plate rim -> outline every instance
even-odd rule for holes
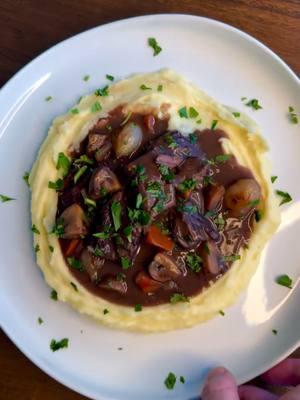
[[[205,17],[192,14],[176,13],[160,13],[156,14],[149,14],[126,18],[113,21],[92,27],[69,37],[57,43],[45,50],[22,67],[0,88],[0,104],[5,93],[16,80],[33,67],[37,63],[59,48],[72,41],[91,32],[115,25],[120,25],[142,20],[155,18],[156,19],[174,19],[178,18],[189,19],[210,24],[213,26],[219,26],[227,30],[235,33],[259,47],[267,53],[272,58],[279,63],[294,81],[294,82],[300,86],[300,79],[295,72],[284,60],[265,44],[248,33],[234,26],[213,18]],[[61,378],[51,367],[44,364],[42,359],[38,359],[38,356],[30,353],[30,351],[14,333],[12,328],[5,324],[0,314],[0,325],[2,330],[19,350],[36,366],[53,379],[72,390],[92,399],[96,398],[100,400],[121,400],[115,397],[99,395],[91,390],[77,386],[76,382],[67,376]],[[300,346],[300,337],[297,342],[289,347],[286,351],[278,356],[273,358],[272,362],[264,363],[264,365],[257,369],[259,375],[268,369],[284,359]],[[248,373],[238,384],[242,384],[253,378],[253,374]],[[3,115],[0,111],[0,126],[3,119],[7,115],[7,110],[4,110]],[[15,94],[14,98],[17,98]]]

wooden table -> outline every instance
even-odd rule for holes
[[[185,13],[205,16],[225,22],[243,30],[260,40],[272,49],[287,62],[296,73],[300,75],[300,0],[180,0],[82,0],[78,1],[70,0],[52,0],[42,2],[38,0],[0,0],[0,87],[16,72],[25,64],[45,50],[60,41],[77,33],[98,25],[118,19],[153,13]],[[69,400],[84,399],[84,397],[74,393],[50,378],[30,362],[11,342],[4,333],[0,332],[0,399],[11,400],[47,400],[60,399]]]

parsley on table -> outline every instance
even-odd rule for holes
[[[54,98],[51,96],[47,96],[45,99],[45,101],[49,102],[50,101]]]
[[[175,304],[179,302],[189,302],[189,298],[182,294],[178,293],[174,293],[171,297],[170,299],[170,303],[173,304]]]
[[[259,104],[259,100],[257,99],[252,99],[250,100],[246,103],[244,104],[249,107],[250,107],[254,110],[258,110],[264,108]]]
[[[161,92],[163,89],[163,85],[161,84],[159,84],[157,88],[157,91]]]
[[[37,228],[35,224],[33,224],[31,228],[32,232],[36,234],[40,234],[40,232],[38,228]]]
[[[187,109],[184,105],[184,107],[180,108],[178,111],[179,116],[182,118],[188,118],[188,114]]]
[[[277,335],[278,331],[275,329],[273,329],[272,332],[274,335]]]
[[[88,167],[85,165],[83,166],[78,170],[74,176],[74,184],[76,184],[81,177],[86,171]]]
[[[12,198],[2,194],[0,194],[0,199],[2,203],[7,202],[15,200],[15,198]]]
[[[176,375],[174,373],[170,372],[166,378],[164,382],[165,385],[168,390],[172,390],[174,387],[176,383]]]
[[[190,269],[195,272],[199,272],[201,270],[202,258],[198,255],[195,253],[190,252],[190,253],[187,254],[186,259],[187,264]]]
[[[97,96],[102,96],[100,97],[108,96],[109,94],[109,88],[107,85],[102,88],[99,88],[93,93]]]
[[[71,267],[77,270],[82,272],[83,270],[84,272],[84,267],[81,261],[78,259],[72,256],[73,257],[67,257],[67,261]]]
[[[116,232],[118,231],[121,225],[121,217],[122,207],[120,202],[116,202],[114,201],[111,206],[111,212],[113,219],[114,227]]]
[[[136,304],[134,307],[135,312],[139,312],[142,311],[142,305],[140,304]]]
[[[90,75],[85,75],[83,78],[83,79],[85,82],[89,80],[90,79]]]
[[[284,286],[290,289],[292,288],[293,281],[292,280],[288,275],[284,274],[285,275],[281,275],[276,278],[276,283],[277,283],[282,286]]]
[[[69,159],[63,152],[60,152],[58,155],[58,157],[56,167],[57,170],[62,169],[64,175],[65,177],[68,173],[71,165],[71,163]]]
[[[64,233],[64,222],[63,218],[58,218],[51,232],[52,233],[59,237],[61,237]]]
[[[54,339],[51,340],[50,345],[50,349],[54,352],[64,348],[68,348],[69,340],[68,338],[64,338],[59,341],[57,341]]]
[[[219,314],[222,316],[225,316],[225,312],[223,310],[219,310]]]
[[[152,88],[145,85],[145,84],[141,84],[143,85],[140,85],[140,89],[143,90],[152,90]]]
[[[271,176],[271,183],[273,183],[277,180],[278,176]]]
[[[42,318],[40,317],[38,317],[38,322],[40,325],[44,322]]]
[[[109,310],[108,309],[104,309],[103,312],[104,316],[105,315],[109,313]]]
[[[153,50],[153,56],[157,56],[162,50],[162,49],[158,44],[156,39],[152,37],[151,37],[149,38],[148,39],[148,44]]]
[[[169,182],[173,180],[175,175],[173,171],[172,171],[165,165],[160,165],[159,168],[160,173],[162,177],[165,181]]]
[[[193,107],[189,107],[189,117],[192,118],[197,118],[199,114],[197,110]]]
[[[182,384],[186,383],[185,382],[185,378],[182,376],[181,375],[179,379]]]
[[[298,117],[293,107],[291,106],[289,106],[288,110],[289,114],[289,118],[291,122],[291,123],[296,124],[298,124]]]
[[[216,127],[218,123],[218,120],[213,120],[211,126],[211,130],[214,130]]]
[[[114,81],[114,76],[110,75],[111,74],[106,74],[106,79],[111,80],[109,81]]]
[[[75,283],[71,281],[70,284],[76,292],[78,292],[78,288],[76,284]]]
[[[280,190],[276,190],[276,194],[282,198],[280,204],[280,206],[291,201],[292,201],[292,199],[291,195],[287,192],[282,191]]]
[[[91,112],[95,113],[96,112],[101,111],[102,107],[100,103],[97,101],[91,106]]]
[[[235,118],[239,118],[240,116],[240,112],[232,112],[232,113]]]
[[[125,256],[126,257],[121,257],[121,264],[123,269],[126,270],[130,268],[132,264],[132,262],[129,258]]]
[[[190,135],[189,133],[189,140],[192,144],[196,144],[197,142],[197,135],[195,133],[191,133]]]
[[[26,171],[23,176],[23,179],[27,186],[30,187],[29,181],[30,173],[27,171]]]
[[[55,301],[59,300],[58,299],[58,295],[56,290],[52,289],[50,296],[51,299]]]
[[[50,181],[48,183],[48,188],[53,189],[57,191],[61,190],[63,187],[63,180],[59,178],[60,179],[56,179],[58,180],[54,182]]]

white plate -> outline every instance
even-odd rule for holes
[[[209,19],[182,15],[156,15],[125,20],[95,28],[59,44],[22,69],[0,92],[0,193],[15,197],[16,201],[0,204],[1,231],[0,236],[1,272],[0,289],[1,326],[19,348],[36,364],[54,378],[77,391],[96,399],[121,399],[130,400],[188,399],[196,396],[205,373],[210,367],[221,364],[231,369],[240,383],[252,378],[291,352],[299,343],[300,322],[299,313],[299,285],[291,291],[274,283],[275,275],[287,273],[296,281],[299,275],[300,255],[299,237],[300,233],[300,138],[299,125],[292,125],[286,117],[289,104],[300,110],[299,82],[294,74],[275,54],[251,37],[231,27]],[[83,93],[87,93],[104,84],[106,73],[122,78],[136,72],[153,71],[164,67],[170,67],[185,75],[221,102],[247,111],[261,124],[264,134],[270,145],[275,174],[280,176],[275,186],[292,194],[294,202],[282,207],[283,224],[265,251],[261,265],[247,290],[236,305],[225,311],[226,315],[194,328],[161,334],[143,335],[110,330],[77,313],[67,305],[49,299],[50,290],[36,266],[32,246],[29,211],[29,192],[21,178],[25,170],[29,170],[53,118],[69,109]],[[170,370],[186,378],[186,384],[178,383],[173,391],[168,391],[162,383]],[[69,349],[52,353],[49,348],[50,339],[70,338]],[[263,110],[253,111],[242,105],[241,96],[258,98],[263,106]],[[152,57],[152,50],[146,45],[147,37],[155,36],[164,50],[156,57]],[[85,74],[92,76],[87,83],[82,79]],[[37,319],[40,315],[45,323],[38,326]],[[54,98],[49,103],[43,99],[50,95]],[[278,329],[278,336],[272,335],[272,329]]]

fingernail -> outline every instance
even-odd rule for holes
[[[227,372],[227,370],[223,367],[219,367],[215,368],[209,372],[206,378],[205,384],[206,384],[220,378],[220,377],[224,376]]]

